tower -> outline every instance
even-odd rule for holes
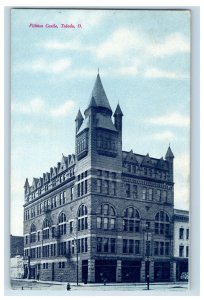
[[[168,162],[169,166],[169,179],[172,183],[174,179],[173,176],[173,166],[174,156],[172,150],[171,151],[170,144],[169,146],[166,153],[165,158]]]

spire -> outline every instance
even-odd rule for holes
[[[170,147],[170,143],[167,151],[167,152],[165,156],[165,159],[174,158],[173,152],[172,151]]]
[[[81,113],[80,108],[76,117],[75,121],[82,121],[83,119],[83,117]]]
[[[118,104],[115,111],[114,116],[115,117],[116,116],[120,116],[118,115],[123,116],[122,110],[121,109],[119,103]]]
[[[99,73],[98,72],[97,77],[92,91],[91,98],[89,106],[89,108],[93,97],[94,97],[95,102],[98,108],[99,107],[105,108],[108,109],[112,114],[112,111],[108,100],[104,89],[101,81]]]
[[[27,177],[24,185],[24,189],[25,188],[29,187],[29,184],[28,179]]]

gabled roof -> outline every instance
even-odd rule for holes
[[[93,105],[93,98],[94,96],[95,104],[98,106],[96,107],[100,107],[107,108],[112,114],[112,111],[108,100],[104,89],[101,81],[100,76],[98,73],[97,76],[92,92],[90,102],[88,106],[89,108],[92,103]]]
[[[79,110],[76,117],[75,121],[79,121],[77,120],[82,121],[84,119],[81,113],[80,108]]]
[[[129,151],[131,152],[128,152],[125,158],[125,162],[126,160],[129,161],[130,161],[134,163],[138,164],[137,158],[136,157],[134,153],[133,154],[133,150]]]

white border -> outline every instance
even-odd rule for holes
[[[200,208],[199,181],[200,181],[199,174],[204,178],[204,171],[202,170],[203,162],[203,158],[199,159],[199,151],[201,146],[201,153],[204,153],[202,134],[201,137],[201,144],[199,142],[200,135],[199,130],[199,92],[200,88],[199,83],[199,26],[197,23],[196,28],[196,32],[193,32],[193,40],[195,44],[193,44],[192,73],[193,77],[192,84],[192,120],[193,122],[191,134],[191,152],[192,156],[191,165],[191,179],[192,183],[191,190],[191,219],[193,222],[191,232],[192,254],[192,260],[195,264],[192,266],[193,280],[189,295],[198,295],[199,291],[199,242],[200,238],[199,231],[200,226],[199,221],[199,212],[204,211],[202,202]],[[203,30],[204,26],[203,17],[203,0],[191,0],[187,1],[177,0],[166,1],[158,0],[110,0],[74,1],[58,0],[56,5],[56,1],[52,0],[47,1],[45,0],[4,0],[0,2],[0,21],[1,19],[0,34],[2,43],[1,52],[1,65],[3,70],[4,60],[6,56],[4,56],[4,46],[3,38],[8,39],[9,35],[8,28],[5,28],[6,34],[4,37],[4,11],[5,7],[54,7],[82,7],[86,8],[93,7],[99,8],[105,7],[112,8],[116,7],[127,8],[132,7],[140,9],[145,8],[159,9],[160,8],[170,8],[177,9],[182,8],[194,10],[200,8],[201,32],[201,53],[204,53],[203,40]],[[8,96],[8,91],[4,94],[4,90],[2,85],[1,91],[0,112],[0,135],[2,154],[4,144],[3,140],[5,139],[4,157],[0,154],[0,165],[4,170],[4,161],[5,163],[5,173],[1,172],[0,182],[2,183],[1,188],[1,203],[5,203],[9,201],[8,189],[9,185],[8,173],[9,167],[8,152],[9,154],[8,132],[6,127],[8,124],[8,120],[4,120],[4,116],[9,116],[8,111],[4,113],[4,104],[6,104],[6,99],[5,95]],[[5,278],[6,273],[3,272],[4,259],[8,262],[7,258],[9,253],[8,244],[8,236],[5,235],[5,254],[3,246],[0,247],[1,251],[0,255],[1,259],[0,288],[0,295],[4,296],[3,292],[4,288],[2,279]],[[0,219],[5,228],[5,232],[9,233],[9,222],[3,223],[4,209],[0,208]],[[200,113],[201,121],[201,131],[204,125],[203,122],[203,112],[204,106],[201,101]],[[202,56],[200,62],[201,68],[201,78],[203,79],[203,70],[204,62]],[[4,79],[3,71],[1,74],[0,81],[3,86]],[[201,291],[200,296],[204,296],[202,284],[202,275],[201,280]],[[7,59],[5,68],[7,75],[9,65]],[[10,50],[7,42],[6,47],[6,54]],[[203,262],[202,257],[200,263],[202,270]],[[9,84],[7,76],[4,83]],[[2,228],[2,241],[3,241],[4,232]],[[201,100],[203,94],[201,89]],[[34,295],[34,293],[30,293],[27,295]],[[204,193],[201,190],[201,197]],[[200,162],[201,164],[201,174],[200,171]],[[8,103],[5,107],[8,108]],[[201,221],[201,226],[204,224]],[[9,292],[5,290],[6,294]],[[203,245],[203,239],[201,245]],[[25,293],[20,295],[26,295]]]

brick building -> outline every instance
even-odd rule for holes
[[[31,186],[26,178],[25,184],[24,225],[24,261],[25,275],[30,278],[39,278],[43,280],[91,282],[144,282],[148,274],[151,281],[170,281],[174,279],[173,269],[173,225],[174,203],[173,164],[174,156],[169,145],[165,157],[157,158],[152,157],[122,150],[122,132],[123,114],[118,103],[114,115],[98,74],[93,89],[90,100],[83,117],[79,110],[75,121],[76,125],[75,140],[75,154],[63,156],[60,161],[40,178],[34,178]]]
[[[187,280],[188,280],[189,269],[188,265],[189,251],[189,212],[184,210],[176,209],[174,209],[174,267],[175,271],[174,272],[176,281]]]

